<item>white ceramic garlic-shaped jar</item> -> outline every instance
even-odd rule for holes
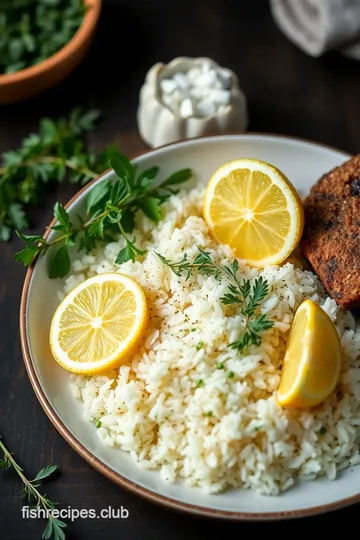
[[[156,63],[148,72],[140,92],[140,98],[137,116],[139,133],[145,142],[152,147],[156,147],[184,139],[192,138],[208,134],[245,131],[248,123],[248,118],[246,98],[239,86],[237,77],[232,71],[222,68],[215,62],[208,58],[196,58],[178,57],[168,64]],[[201,71],[201,75],[197,76],[198,80],[190,88],[185,76],[188,74],[193,76]],[[228,98],[225,102],[215,107],[217,96]],[[182,86],[175,89],[177,77]],[[219,88],[221,80],[224,80],[224,88]]]

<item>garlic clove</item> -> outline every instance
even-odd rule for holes
[[[173,80],[178,88],[178,89],[183,90],[187,90],[189,87],[189,82],[187,77],[184,73],[178,72],[179,73],[175,73],[173,77]]]
[[[175,81],[171,79],[162,79],[160,83],[160,87],[164,95],[165,94],[169,94],[173,92],[177,87],[177,85]]]
[[[213,116],[215,113],[215,106],[214,102],[209,99],[205,99],[203,100],[198,102],[197,105],[197,109],[200,114],[202,117],[206,117]]]
[[[225,84],[227,88],[228,86],[229,88],[231,82],[232,74],[230,70],[225,68],[221,68],[219,69],[218,70],[218,74],[224,86]]]
[[[201,69],[199,67],[195,66],[195,67],[189,69],[188,73],[187,74],[188,79],[191,85],[195,86],[199,77],[202,73]]]
[[[215,70],[211,70],[204,72],[198,77],[197,81],[197,85],[201,87],[207,87],[212,88],[212,87],[216,80],[216,74]]]
[[[205,87],[197,87],[195,86],[190,89],[190,96],[194,98],[196,99],[194,100],[200,100],[204,98],[208,95],[208,89]]]
[[[226,90],[218,89],[212,89],[209,93],[209,99],[210,99],[216,104],[221,105],[225,105],[229,104],[230,100],[230,91]]]
[[[192,116],[194,112],[194,107],[192,102],[191,99],[188,98],[183,100],[180,106],[180,113],[181,117],[186,118],[188,118]]]

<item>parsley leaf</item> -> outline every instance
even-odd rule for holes
[[[162,214],[160,206],[160,202],[161,202],[158,198],[150,196],[146,196],[140,201],[139,205],[142,210],[147,217],[155,222],[159,222],[162,218]]]
[[[191,169],[183,169],[174,173],[163,182],[162,186],[163,188],[174,185],[178,185],[187,181],[191,175]]]
[[[59,233],[53,241],[46,241],[37,235],[33,236],[17,234],[26,244],[25,249],[16,254],[15,258],[25,266],[31,263],[36,254],[43,254],[50,250],[48,265],[48,274],[50,278],[60,278],[67,275],[71,266],[68,248],[74,246],[79,239],[79,251],[83,250],[90,252],[95,246],[98,241],[117,241],[120,235],[125,241],[125,247],[118,253],[115,262],[121,264],[129,260],[134,261],[137,256],[142,256],[145,252],[135,245],[135,239],[128,236],[135,229],[135,216],[138,211],[142,212],[150,219],[156,223],[162,219],[161,203],[173,193],[162,189],[167,180],[154,188],[152,183],[159,171],[158,167],[154,167],[137,175],[136,167],[123,154],[117,153],[112,148],[110,156],[110,162],[114,168],[115,176],[112,180],[100,180],[89,192],[86,202],[86,218],[77,217],[79,224],[75,226],[70,219],[68,212],[59,202],[54,205],[54,216],[58,222],[51,228]],[[176,182],[190,178],[191,174],[190,168],[179,172]],[[51,131],[50,124],[46,123],[46,130]]]
[[[69,230],[69,229],[71,225],[69,217],[65,209],[61,204],[57,202],[54,207],[54,216],[65,231]]]
[[[89,226],[87,230],[87,232],[89,236],[97,236],[101,238],[102,239],[104,238],[104,234],[105,220],[103,216],[101,219],[96,220],[89,224]]]
[[[16,260],[21,263],[25,266],[29,266],[38,252],[39,251],[37,247],[36,246],[28,245],[23,249],[15,254],[14,256],[15,260]]]
[[[118,254],[116,260],[115,259],[116,264],[121,264],[128,261],[129,260],[135,261],[136,257],[136,255],[143,255],[146,253],[135,246],[134,241],[130,241],[129,239],[126,239],[126,245]]]
[[[146,189],[151,185],[153,180],[155,179],[158,174],[159,170],[159,168],[155,166],[150,169],[146,170],[142,173],[139,176],[137,180],[137,186],[142,190]]]
[[[135,216],[134,211],[130,208],[129,207],[124,210],[121,220],[121,224],[125,233],[132,233],[135,227]]]
[[[87,198],[86,205],[86,209],[88,214],[97,209],[97,205],[103,205],[104,201],[108,199],[110,195],[111,187],[111,181],[102,181],[100,180],[91,190]]]
[[[127,243],[125,247],[119,252],[116,258],[115,263],[120,265],[121,264],[126,262],[129,260],[135,260],[135,253],[130,243]]]
[[[71,264],[69,255],[68,248],[64,245],[63,245],[51,253],[48,264],[48,274],[50,278],[55,278],[62,277],[69,273]]]
[[[110,164],[113,169],[119,178],[122,178],[127,185],[129,192],[134,185],[135,177],[135,170],[133,166],[126,156],[122,154],[118,153],[114,153],[110,158]]]

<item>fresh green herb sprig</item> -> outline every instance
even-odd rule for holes
[[[222,304],[238,306],[240,315],[244,318],[244,329],[243,334],[240,339],[229,344],[229,346],[241,353],[251,345],[259,346],[261,343],[261,336],[264,331],[273,327],[274,322],[269,319],[266,314],[259,313],[259,309],[262,301],[268,294],[268,284],[266,280],[261,277],[257,278],[253,284],[248,280],[238,278],[239,265],[237,259],[226,265],[221,265],[214,262],[208,252],[198,248],[199,252],[192,263],[189,261],[186,253],[179,262],[172,262],[161,255],[157,253],[161,261],[173,271],[176,275],[180,276],[185,275],[188,280],[194,271],[209,276],[213,276],[217,279],[224,278],[229,281],[228,292],[221,298]]]
[[[13,73],[25,68],[35,65],[46,59],[58,51],[70,40],[81,25],[86,9],[83,0],[0,0],[0,73]]]
[[[46,496],[41,494],[38,489],[41,485],[42,481],[51,476],[57,469],[56,465],[47,466],[40,470],[31,481],[25,475],[23,470],[6,447],[0,437],[0,449],[4,457],[0,461],[0,470],[12,470],[17,473],[22,482],[23,486],[20,495],[23,500],[31,504],[36,508],[40,508],[48,512],[48,521],[45,529],[42,538],[46,540],[52,538],[55,540],[65,540],[65,536],[64,529],[66,525],[63,521],[53,516],[50,511],[54,510],[57,503]]]
[[[54,240],[48,241],[44,239],[39,235],[26,235],[18,232],[18,236],[26,243],[26,247],[14,255],[15,259],[27,266],[32,262],[35,256],[42,255],[51,250],[49,258],[48,272],[49,278],[60,278],[66,276],[70,269],[70,260],[68,248],[72,247],[79,239],[79,251],[84,250],[89,252],[95,247],[97,240],[112,241],[120,235],[125,239],[125,247],[118,253],[115,263],[120,264],[130,259],[135,260],[136,256],[145,254],[135,244],[135,238],[130,236],[135,227],[135,214],[139,209],[152,221],[157,222],[162,219],[162,212],[161,205],[169,196],[177,192],[176,187],[190,178],[192,173],[190,169],[183,169],[174,173],[159,185],[154,187],[153,183],[160,170],[157,166],[138,174],[136,168],[127,157],[117,152],[113,152],[110,158],[110,164],[116,174],[115,182],[111,180],[99,182],[90,192],[86,202],[87,216],[85,221],[79,215],[75,226],[65,208],[57,202],[54,208],[54,216],[58,222],[51,229],[58,232],[58,236]]]
[[[25,212],[27,205],[38,203],[45,184],[51,181],[62,182],[65,178],[73,182],[85,183],[105,170],[108,166],[109,155],[114,150],[110,147],[98,155],[85,151],[83,139],[85,133],[91,131],[100,115],[99,111],[94,109],[86,111],[75,108],[68,117],[60,118],[57,122],[48,118],[43,118],[40,123],[39,132],[31,134],[23,140],[21,146],[18,150],[6,152],[2,154],[0,166],[0,240],[5,241],[9,240],[13,229],[17,229],[21,231],[29,225]]]

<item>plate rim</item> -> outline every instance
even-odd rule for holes
[[[22,290],[19,314],[20,340],[23,358],[27,374],[35,394],[41,406],[53,425],[59,433],[72,448],[95,469],[110,480],[121,487],[155,504],[175,510],[199,516],[241,521],[273,521],[277,520],[313,516],[346,507],[360,501],[360,489],[358,494],[330,503],[302,509],[277,512],[249,513],[215,509],[195,505],[176,500],[158,493],[142,486],[124,477],[94,456],[66,426],[47,397],[37,376],[36,370],[31,355],[27,335],[27,303],[33,273],[36,266],[37,259],[36,257],[27,270]],[[322,148],[344,154],[349,158],[353,157],[351,153],[330,145],[295,136],[258,132],[249,132],[241,133],[236,132],[224,134],[216,134],[181,140],[154,148],[149,148],[133,154],[130,159],[132,160],[164,148],[180,146],[193,141],[221,138],[229,136],[248,137],[268,137],[305,143]],[[81,188],[64,206],[68,208],[86,191],[101,178],[109,174],[112,169],[108,169]],[[53,219],[43,235],[45,240],[50,233],[50,227],[54,225],[57,220]]]

